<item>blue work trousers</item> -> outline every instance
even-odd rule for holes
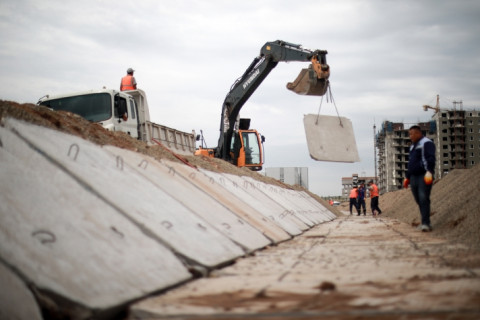
[[[366,204],[365,199],[359,199],[361,198],[357,199],[357,204],[359,212],[360,214],[362,211],[362,207],[363,209],[363,213],[365,216],[366,212]]]
[[[430,226],[430,196],[432,185],[425,184],[424,179],[424,175],[412,175],[410,178],[410,182],[412,193],[415,199],[415,200],[419,207],[421,215],[422,225],[426,225]]]

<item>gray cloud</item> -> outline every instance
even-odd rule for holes
[[[373,176],[373,122],[380,124],[383,120],[414,122],[429,120],[431,114],[420,109],[423,104],[433,103],[437,93],[446,108],[452,100],[463,100],[465,108],[479,107],[480,39],[480,2],[467,0],[453,1],[385,1],[373,0],[332,2],[308,0],[301,3],[283,0],[247,1],[236,2],[214,1],[69,1],[2,0],[0,4],[0,98],[22,102],[34,102],[46,93],[62,93],[103,87],[116,88],[127,67],[134,67],[139,86],[147,92],[153,121],[186,131],[203,129],[210,147],[218,140],[221,104],[232,82],[241,75],[265,42],[279,39],[301,44],[308,48],[329,50],[328,59],[332,69],[331,81],[334,97],[340,114],[352,120],[362,162],[354,164],[336,164],[311,161],[306,148],[303,127],[303,114],[318,112],[320,98],[296,96],[284,88],[306,64],[299,63],[280,63],[242,109],[242,116],[252,118],[252,125],[266,135],[267,166],[310,166],[310,177],[316,177],[312,191],[322,194],[340,194],[340,177],[363,172]],[[321,114],[336,114],[335,107],[323,101]]]

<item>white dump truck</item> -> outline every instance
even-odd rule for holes
[[[188,155],[193,155],[195,151],[195,132],[187,133],[151,122],[147,100],[145,92],[140,89],[120,92],[112,89],[102,89],[52,96],[46,95],[39,100],[36,104],[45,106],[54,110],[62,110],[71,112],[79,115],[90,121],[101,124],[105,129],[113,131],[122,131],[133,137],[151,144],[160,144],[179,154]]]

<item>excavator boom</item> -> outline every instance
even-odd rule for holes
[[[324,95],[328,87],[328,79],[330,74],[330,70],[326,60],[327,51],[323,50],[311,50],[305,49],[300,45],[279,40],[272,42],[268,42],[263,45],[260,51],[260,55],[254,59],[244,73],[232,86],[224,101],[222,109],[220,132],[220,136],[215,154],[215,156],[226,160],[230,160],[230,148],[233,134],[239,113],[245,103],[268,75],[273,68],[280,62],[298,61],[301,62],[311,62],[309,69],[303,69],[295,81],[287,84],[287,88],[298,94],[305,95],[315,95],[320,96]]]

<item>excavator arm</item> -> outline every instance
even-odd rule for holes
[[[298,61],[301,62],[311,62],[309,69],[302,69],[299,75],[293,83],[288,83],[287,88],[298,94],[305,95],[313,95],[320,96],[324,95],[328,87],[328,80],[330,72],[326,59],[327,51],[321,50],[312,51],[307,49],[303,49],[300,45],[278,40],[273,42],[268,42],[264,44],[260,51],[260,55],[253,60],[242,76],[235,81],[225,99],[222,108],[220,131],[220,136],[217,147],[215,151],[215,156],[226,160],[230,160],[230,149],[232,138],[241,108],[276,65],[280,62]],[[240,129],[248,129],[249,121],[246,121],[247,125],[243,125],[240,121]]]

